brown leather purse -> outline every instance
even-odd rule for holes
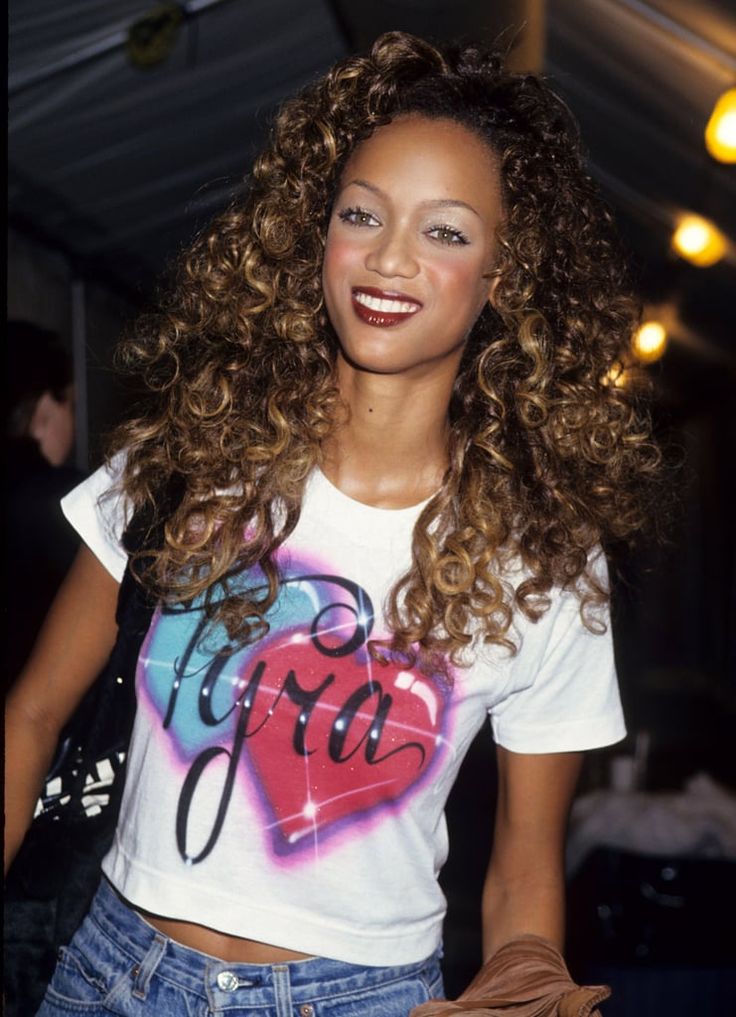
[[[609,986],[579,986],[574,983],[561,955],[551,942],[540,936],[526,934],[514,938],[502,946],[484,965],[468,987],[456,1001],[431,1001],[413,1009],[409,1017],[601,1017],[596,1007],[612,994]]]

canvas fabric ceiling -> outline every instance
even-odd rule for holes
[[[135,20],[150,11],[150,5],[132,0],[71,0],[62,4],[49,0],[18,0],[11,14],[10,53],[10,210],[51,240],[80,258],[104,259],[134,279],[140,271],[156,271],[167,251],[184,237],[186,229],[224,203],[241,182],[275,105],[345,52],[345,46],[322,0],[227,0],[213,5],[183,26],[171,55],[160,66],[144,69],[132,65],[122,43],[111,45]],[[66,59],[72,63],[66,70],[52,70]]]
[[[190,14],[168,59],[147,70],[132,65],[124,47],[129,26],[152,10],[150,3],[127,0],[12,0],[10,7],[9,205],[11,222],[73,258],[81,274],[104,271],[118,283],[140,289],[149,285],[167,258],[241,186],[277,103],[367,38],[372,15],[378,32],[389,25],[392,10],[401,26],[421,31],[423,19],[446,32],[452,23],[446,11],[463,8],[457,22],[464,32],[484,18],[509,17],[512,1],[463,0],[456,9],[450,0],[355,0],[186,0]],[[580,119],[593,168],[618,209],[638,224],[641,259],[671,275],[667,242],[676,214],[687,209],[712,217],[731,238],[736,238],[736,182],[733,168],[716,165],[705,153],[701,132],[717,95],[736,80],[736,12],[729,0],[564,0],[517,0],[516,19],[533,11],[547,19],[546,67]],[[712,311],[707,330],[733,353],[732,335],[724,323],[736,267],[733,259],[707,273],[680,279],[681,300]]]

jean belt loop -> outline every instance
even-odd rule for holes
[[[272,966],[276,1004],[277,1017],[289,1017],[293,1012],[290,981],[290,975],[288,965],[282,964]]]
[[[145,1000],[149,990],[150,982],[165,952],[168,940],[160,934],[156,934],[145,956],[139,964],[133,969],[134,983],[132,991],[134,996],[141,1000]]]

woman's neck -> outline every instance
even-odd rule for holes
[[[422,502],[439,488],[447,466],[448,407],[452,385],[444,378],[411,379],[356,371],[338,360],[338,380],[345,411],[333,434],[323,447],[322,469],[330,481],[348,496],[379,508],[398,509]]]

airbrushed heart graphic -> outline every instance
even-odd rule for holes
[[[250,736],[246,738],[245,753],[268,818],[274,850],[281,855],[312,846],[324,831],[337,829],[350,820],[398,803],[429,771],[441,745],[447,697],[441,686],[393,661],[383,664],[359,660],[355,654],[332,660],[317,649],[307,633],[289,633],[259,646],[259,659],[268,663],[257,697],[261,702],[249,719]]]
[[[393,659],[382,665],[372,660],[366,650],[375,619],[372,601],[363,587],[344,577],[292,560],[292,570],[283,577],[279,598],[267,616],[272,635],[231,652],[217,652],[228,643],[223,629],[210,631],[200,603],[158,609],[139,659],[138,691],[160,717],[162,731],[184,773],[178,797],[175,836],[180,855],[187,864],[200,864],[215,848],[228,815],[233,794],[246,793],[259,803],[269,845],[275,854],[290,858],[350,825],[353,820],[396,808],[427,776],[442,753],[450,691],[444,678],[432,679],[409,669],[404,661]]]

